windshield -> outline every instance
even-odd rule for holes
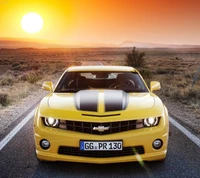
[[[147,88],[146,87],[138,73],[134,72],[119,72],[99,71],[95,71],[93,72],[66,72],[61,79],[57,86],[55,90],[55,92],[76,92],[80,90],[89,89],[111,89],[122,90],[126,92],[148,92]]]

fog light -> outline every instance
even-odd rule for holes
[[[157,139],[153,141],[153,145],[152,143],[154,149],[160,149],[161,148],[163,144],[162,140],[158,139]]]
[[[50,142],[48,140],[44,139],[40,141],[40,144],[41,148],[45,149],[45,150],[50,148]]]

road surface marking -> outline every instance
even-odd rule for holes
[[[4,148],[11,139],[18,133],[21,129],[34,115],[35,109],[29,113],[14,129],[0,142],[0,151]]]
[[[172,118],[170,117],[169,116],[169,120],[171,123],[172,124],[184,134],[192,141],[199,147],[200,147],[200,139],[189,131],[184,127]]]

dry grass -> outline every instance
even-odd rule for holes
[[[47,80],[50,76],[54,75],[54,77],[57,73],[61,74],[68,65],[79,64],[71,60],[70,61],[59,58],[60,57],[56,58],[55,51],[53,52],[50,50],[46,50],[24,49],[15,49],[17,50],[9,49],[11,50],[5,49],[0,49],[0,63],[2,70],[5,65],[5,69],[1,71],[0,76],[0,108],[2,108],[14,103],[15,103],[31,94],[33,90],[34,91],[41,88],[41,83],[45,80]],[[62,53],[59,55],[63,55],[63,51]]]
[[[15,102],[21,98],[25,97],[30,94],[31,90],[38,88],[37,84],[43,82],[46,78],[59,72],[59,76],[65,68],[71,65],[80,65],[80,61],[100,61],[105,65],[126,65],[125,57],[127,53],[131,51],[132,48],[100,48],[98,49],[15,49],[0,49],[0,88],[0,92],[6,94],[9,104]],[[140,51],[145,53],[147,58],[145,67],[138,69],[141,73],[149,85],[150,80],[157,80],[161,82],[162,90],[157,94],[161,96],[166,96],[171,99],[178,101],[192,109],[196,112],[199,112],[200,108],[200,75],[194,87],[191,86],[196,72],[200,66],[200,49],[137,49]],[[5,69],[2,73],[2,66],[5,66]]]
[[[183,104],[188,106],[192,110],[198,114],[200,107],[200,77],[199,75],[196,84],[192,86],[195,74],[200,67],[200,49],[169,49],[165,51],[163,50],[157,51],[157,56],[155,51],[151,50],[147,53],[149,59],[148,62],[147,69],[152,72],[151,79],[147,78],[148,81],[153,80],[157,80],[161,82],[162,90],[158,93],[162,98],[162,95],[174,100],[178,101]]]

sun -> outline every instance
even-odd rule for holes
[[[21,26],[24,31],[31,34],[39,32],[42,29],[43,25],[43,21],[42,17],[38,14],[34,12],[31,12],[26,14],[22,17],[21,22]]]

